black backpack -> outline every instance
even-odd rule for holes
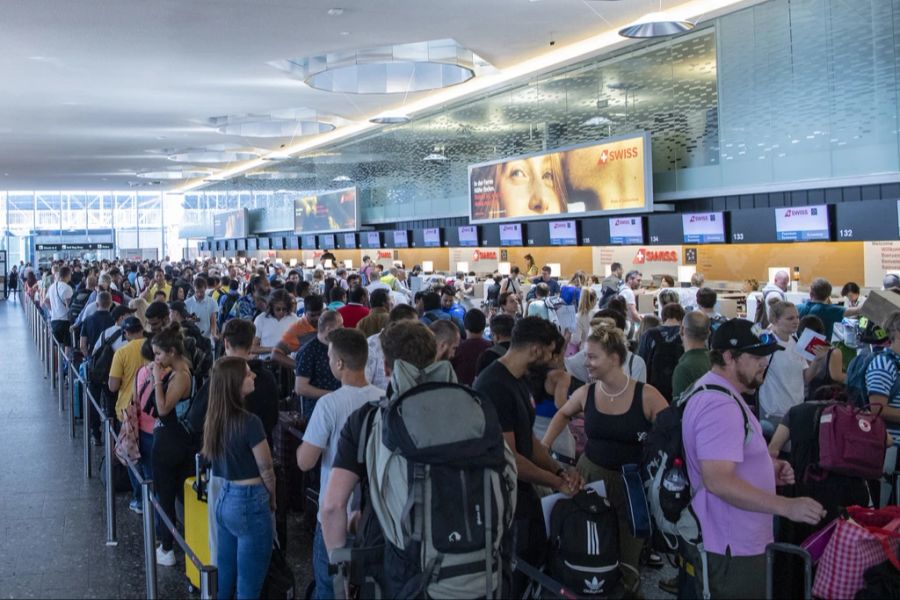
[[[619,294],[619,290],[611,287],[603,287],[599,300],[598,305],[599,309],[603,309],[606,308],[611,299],[615,297]]]
[[[93,291],[85,289],[81,289],[76,292],[72,298],[68,308],[67,319],[70,323],[74,323],[86,305],[88,299]]]
[[[608,500],[587,487],[570,498],[561,498],[554,504],[550,518],[549,555],[547,563],[549,574],[565,587],[577,592],[582,596],[600,596],[607,597],[613,594],[619,586],[621,577],[619,561],[618,519]]]
[[[667,340],[657,328],[647,333],[655,339],[655,345],[647,360],[648,374],[648,383],[657,389],[668,401],[672,401],[672,381],[675,369],[679,360],[684,353],[684,347],[680,336]]]
[[[113,346],[117,341],[123,337],[125,331],[120,328],[108,338],[104,335],[101,339],[101,344],[97,351],[91,356],[89,372],[89,376],[92,383],[105,387],[108,381],[112,363],[115,352]]]

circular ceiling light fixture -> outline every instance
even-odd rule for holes
[[[696,24],[686,20],[674,20],[666,14],[659,12],[653,12],[645,15],[633,23],[619,30],[619,35],[626,38],[641,39],[664,37],[670,36],[686,32],[692,30]]]
[[[368,120],[370,123],[377,124],[389,125],[394,124],[405,124],[411,122],[411,117],[402,113],[385,112],[375,116]]]
[[[208,122],[223,134],[243,137],[262,138],[295,138],[316,135],[334,130],[337,126],[333,121],[343,121],[335,117],[326,117],[311,109],[301,108],[281,110],[266,114],[238,114],[210,118]]]
[[[208,176],[212,171],[204,169],[194,169],[186,168],[184,169],[172,169],[160,171],[146,171],[134,173],[136,177],[144,179],[177,180],[189,179]]]
[[[312,178],[313,175],[306,173],[283,171],[258,171],[244,174],[244,178],[252,180],[295,180],[299,179]]]
[[[303,81],[312,88],[324,91],[359,94],[375,94],[408,93],[440,89],[463,83],[475,76],[476,70],[485,61],[450,38],[423,42],[376,47],[272,62],[271,65]]]
[[[176,162],[181,162],[205,164],[211,164],[235,162],[255,159],[261,155],[263,151],[253,148],[245,148],[228,145],[219,145],[199,148],[191,148],[174,152],[167,156],[168,160]]]
[[[353,181],[354,180],[350,177],[346,175],[338,175],[332,179],[332,182],[339,183],[344,183]]]

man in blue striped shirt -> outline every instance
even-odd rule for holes
[[[868,391],[870,404],[879,404],[884,407],[881,414],[885,420],[889,433],[893,436],[895,445],[900,445],[900,383],[898,379],[900,375],[900,311],[895,311],[886,318],[883,326],[892,344],[872,360],[866,372],[866,387]]]

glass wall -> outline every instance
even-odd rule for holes
[[[0,192],[0,232],[3,232],[1,246],[9,252],[11,260],[26,260],[27,237],[39,236],[43,239],[65,236],[66,240],[92,241],[92,237],[102,236],[105,241],[112,229],[116,243],[116,254],[149,258],[161,258],[165,255],[181,258],[186,244],[179,236],[179,226],[183,218],[183,195],[154,192],[14,191]]]

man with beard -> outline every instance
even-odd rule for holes
[[[683,417],[682,428],[688,479],[696,492],[691,502],[701,528],[708,561],[709,591],[714,598],[765,598],[766,545],[773,542],[773,515],[813,525],[826,516],[823,507],[811,498],[787,498],[776,494],[776,486],[794,484],[795,475],[789,463],[770,457],[760,424],[742,398],[741,393],[751,393],[760,387],[771,355],[782,348],[768,333],[758,337],[752,331],[752,322],[733,318],[721,325],[712,336],[710,353],[711,371],[698,380],[693,389],[697,390],[688,400]],[[687,547],[688,561],[696,566],[701,564],[692,547]]]
[[[553,355],[557,333],[555,326],[540,317],[527,317],[518,321],[512,330],[510,347],[505,354],[493,362],[478,375],[474,383],[474,389],[494,404],[507,446],[515,453],[518,479],[515,521],[516,535],[516,554],[532,565],[541,564],[547,540],[540,500],[534,486],[539,485],[571,495],[581,489],[583,482],[577,470],[562,468],[550,455],[549,449],[534,436],[533,429],[536,415],[532,396],[526,377],[530,368],[547,365]],[[513,576],[511,597],[522,597],[529,581],[519,573]]]

